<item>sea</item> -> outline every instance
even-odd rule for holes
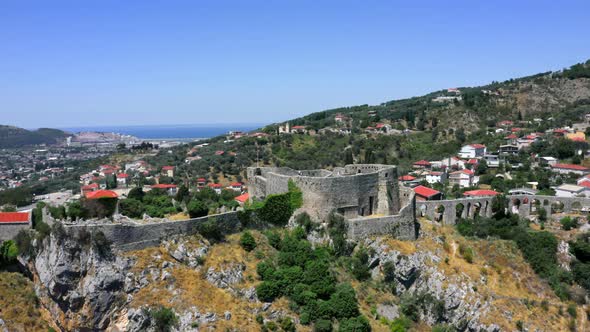
[[[181,124],[177,125],[143,125],[121,126],[87,126],[58,128],[65,131],[74,133],[83,132],[102,132],[124,134],[134,136],[141,139],[160,140],[177,140],[186,141],[209,138],[228,133],[230,131],[241,131],[246,132],[263,127],[263,124]]]

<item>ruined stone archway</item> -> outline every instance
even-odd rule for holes
[[[559,213],[563,212],[564,207],[564,203],[560,201],[555,201],[551,203],[551,212],[552,214]]]
[[[442,205],[438,205],[435,209],[435,221],[439,222],[440,223],[444,223],[444,219],[445,207]]]
[[[428,209],[426,205],[425,204],[421,204],[419,208],[419,215],[420,217],[424,217],[427,216],[427,209]]]
[[[519,209],[521,204],[521,200],[517,198],[513,198],[515,199],[512,199],[512,206],[511,213],[515,214],[519,214]]]
[[[577,201],[573,201],[571,205],[571,210],[574,212],[580,213],[582,209],[582,205],[581,202]]]
[[[455,208],[456,214],[456,219],[461,219],[463,215],[463,213],[465,209],[465,207],[463,203],[458,203]]]
[[[473,214],[472,212],[473,217],[477,217],[481,216],[482,204],[481,202],[475,202],[473,205]]]

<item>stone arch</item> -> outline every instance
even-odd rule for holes
[[[465,210],[465,205],[463,203],[459,203],[455,206],[456,216],[455,214],[456,219],[458,219],[462,218],[463,213]]]
[[[571,210],[574,211],[581,212],[582,208],[582,206],[581,202],[577,201],[575,201],[571,203]]]
[[[435,221],[439,222],[440,223],[444,223],[445,219],[444,221],[445,208],[444,205],[437,205],[435,209]]]
[[[551,212],[552,214],[556,213],[560,213],[563,212],[564,207],[564,203],[563,203],[560,201],[557,200],[551,203]]]
[[[545,199],[543,202],[543,204],[544,206],[548,206],[550,204],[549,201],[550,200]]]
[[[533,214],[538,214],[540,209],[543,208],[539,199],[538,199],[535,198],[530,201],[530,213]]]
[[[490,203],[487,199],[484,204],[484,216],[488,217],[489,216],[491,215],[490,210],[491,208]]]
[[[513,199],[512,200],[512,206],[511,213],[515,214],[519,214],[519,210],[521,203],[522,203],[520,199],[516,198],[515,198]]]
[[[477,202],[473,203],[473,211],[472,215],[475,217],[476,216],[481,216],[482,207],[482,203],[480,202]]]
[[[421,217],[425,217],[427,215],[427,211],[428,209],[426,205],[427,204],[421,204],[419,208],[419,216]]]

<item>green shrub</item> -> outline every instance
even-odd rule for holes
[[[270,245],[274,248],[278,250],[280,250],[281,240],[282,242],[281,235],[276,231],[269,231],[265,233],[265,234]]]
[[[33,256],[34,254],[34,249],[32,245],[32,241],[33,239],[31,236],[30,232],[27,230],[22,230],[15,236],[14,240],[18,249],[19,253],[25,256]]]
[[[352,257],[352,262],[351,271],[353,275],[357,280],[362,281],[369,279],[371,275],[368,263],[369,263],[369,256],[366,248],[362,247],[355,253],[353,259]]]
[[[255,249],[257,245],[257,244],[254,238],[250,232],[246,231],[242,234],[242,235],[240,239],[240,244],[244,250],[248,251],[249,252]]]
[[[363,316],[359,316],[357,317],[341,320],[338,331],[341,332],[371,332],[371,327],[367,319]]]
[[[203,223],[198,226],[198,230],[201,235],[209,240],[209,241],[214,242],[218,242],[224,239],[223,235],[219,226],[216,222],[215,220],[210,220],[208,221]]]
[[[282,295],[280,287],[276,282],[272,281],[264,281],[259,284],[256,288],[258,298],[265,302],[271,302]]]
[[[391,330],[391,332],[405,332],[411,327],[412,323],[412,321],[408,318],[406,316],[402,315],[391,322],[390,326]]]
[[[145,211],[145,207],[141,201],[132,198],[128,198],[120,201],[119,205],[119,209],[120,213],[131,218],[142,218]]]
[[[298,214],[295,219],[295,223],[304,229],[306,234],[308,234],[313,230],[314,226],[314,225],[309,215],[305,212]]]
[[[168,332],[172,330],[173,328],[178,326],[179,321],[177,316],[172,309],[164,307],[160,307],[159,309],[150,311],[150,314],[158,331]]]
[[[8,240],[1,243],[0,248],[0,266],[4,265],[8,265],[14,263],[16,260],[17,255],[18,257],[18,248],[15,242],[11,240]]]
[[[320,319],[315,322],[313,331],[316,332],[332,332],[332,323],[330,320],[324,319]]]
[[[257,214],[260,219],[264,221],[278,226],[282,226],[286,225],[292,214],[294,210],[291,205],[290,198],[290,193],[283,194],[269,195],[264,202],[263,206],[257,210]]]
[[[200,217],[207,216],[209,211],[208,207],[201,201],[197,200],[191,200],[187,205],[187,211],[190,217],[192,218],[196,218]]]
[[[577,316],[577,308],[575,304],[570,304],[569,306],[568,304],[567,310],[568,314],[573,318],[576,318]]]
[[[330,305],[335,314],[335,318],[350,318],[355,317],[359,315],[359,310],[355,292],[353,288],[348,284],[341,284],[336,287],[336,291],[331,295],[330,300]]]
[[[293,321],[290,317],[285,317],[281,319],[280,324],[282,331],[287,332],[294,332],[296,331],[296,327]]]
[[[395,265],[392,261],[388,261],[383,264],[383,268],[384,282],[389,283],[393,282],[395,279]]]
[[[474,254],[473,249],[462,244],[459,247],[459,251],[462,256],[468,263],[472,264],[473,262]]]
[[[562,229],[567,231],[578,227],[579,226],[577,218],[572,218],[568,216],[561,218],[560,222],[562,226]]]

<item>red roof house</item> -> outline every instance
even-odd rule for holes
[[[249,193],[245,193],[243,194],[238,196],[234,198],[238,203],[242,205],[243,204],[249,200]]]
[[[97,191],[92,191],[85,194],[86,199],[91,199],[110,198],[118,198],[118,194],[113,191],[109,190],[95,190]]]
[[[419,160],[421,161],[414,162],[413,165],[414,168],[429,168],[431,167],[431,163],[429,161],[425,160]]]
[[[30,219],[30,213],[28,212],[0,212],[0,223],[29,223]]]
[[[402,175],[404,176],[400,176],[398,179],[403,182],[409,181],[413,181],[416,180],[416,177],[409,175]]]
[[[418,201],[437,200],[441,199],[442,195],[441,192],[425,186],[419,185],[413,189],[416,195],[416,200]]]

